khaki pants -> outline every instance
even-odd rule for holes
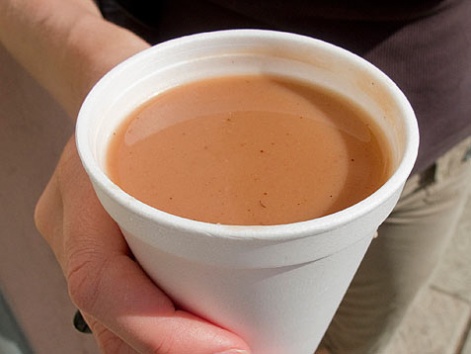
[[[398,204],[390,216],[378,231],[378,237],[374,239],[354,279],[325,336],[323,345],[333,354],[380,354],[385,348],[417,294],[428,282],[433,271],[454,232],[457,222],[462,213],[471,185],[471,138],[466,140],[437,161],[435,165],[422,173],[412,176],[407,183]]]

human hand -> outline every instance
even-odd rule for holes
[[[115,354],[134,353],[198,354],[225,353],[249,353],[248,347],[240,338],[189,313],[175,308],[171,301],[146,275],[134,259],[117,225],[108,215],[99,202],[80,160],[72,137],[66,146],[56,169],[36,207],[35,219],[38,229],[53,250],[66,278],[71,299],[80,310],[92,331],[102,352]]]

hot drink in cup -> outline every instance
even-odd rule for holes
[[[80,112],[77,128],[77,141],[79,152],[103,206],[119,225],[131,249],[145,271],[179,306],[236,333],[246,340],[255,354],[311,354],[318,345],[377,229],[394,207],[415,161],[418,143],[418,133],[414,114],[407,100],[394,83],[375,67],[351,53],[327,43],[294,34],[253,30],[233,30],[195,35],[160,44],[124,62],[104,77],[91,92]]]

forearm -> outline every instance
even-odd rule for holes
[[[5,47],[32,75],[37,81],[49,91],[74,119],[86,95],[99,78],[118,63],[130,56],[148,47],[147,43],[132,33],[104,20],[92,0],[0,0],[0,41]]]

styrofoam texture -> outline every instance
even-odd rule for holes
[[[394,83],[377,68],[354,54],[322,41],[294,34],[256,30],[232,30],[200,34],[181,38],[158,45],[132,57],[108,73],[94,88],[85,101],[79,115],[76,134],[79,153],[102,204],[120,226],[134,254],[147,273],[181,306],[239,334],[251,345],[254,354],[312,353],[326,329],[360,262],[377,228],[394,207],[415,161],[419,138],[414,112],[406,98]],[[296,78],[332,89],[354,101],[375,118],[387,137],[392,149],[394,172],[389,180],[376,192],[361,202],[340,212],[310,221],[274,226],[231,226],[205,223],[174,216],[147,206],[122,191],[108,179],[104,171],[107,143],[113,131],[127,115],[139,105],[158,93],[181,84],[205,78],[239,74],[273,74]]]

